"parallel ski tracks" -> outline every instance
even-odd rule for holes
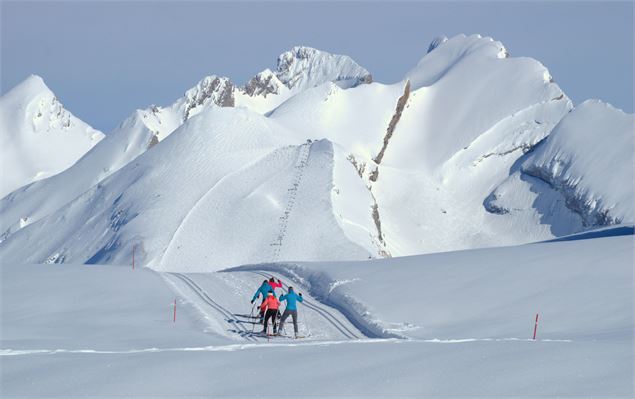
[[[242,323],[238,321],[237,316],[233,313],[217,303],[208,295],[206,291],[190,278],[184,274],[172,272],[169,274],[179,279],[193,291],[207,304],[223,316],[226,320],[226,321],[234,326],[234,331],[244,338],[251,341],[258,341],[257,337],[253,336],[251,331],[246,328]]]
[[[196,283],[193,279],[182,273],[170,272],[168,274],[173,276],[180,280],[194,292],[204,303],[208,305],[217,312],[229,323],[234,327],[233,331],[237,333],[242,337],[250,341],[259,341],[257,336],[253,335],[252,331],[244,326],[242,322],[238,320],[238,316],[213,300],[203,288]],[[318,314],[338,331],[346,338],[351,340],[362,339],[357,333],[353,331],[330,311],[323,307],[318,305],[307,299],[304,298],[303,305],[312,310]],[[264,272],[256,271],[250,272],[268,278],[274,277],[272,275]],[[283,287],[288,290],[288,285],[283,282]]]
[[[319,314],[334,327],[344,336],[348,339],[354,340],[355,339],[360,339],[365,338],[359,336],[353,331],[352,331],[326,308],[317,305],[306,299],[304,299],[302,303],[303,305]],[[270,279],[273,275],[264,272],[256,271],[251,272]],[[288,290],[288,285],[283,282],[283,287]]]

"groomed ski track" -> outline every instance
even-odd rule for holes
[[[350,324],[346,318],[338,311],[325,305],[318,305],[319,302],[303,298],[303,305],[317,313],[326,320],[344,336],[348,339],[360,339],[364,337],[355,327],[349,326]],[[268,278],[273,277],[277,279],[281,277],[275,276],[271,274],[262,272],[251,272],[253,273]],[[289,286],[283,281],[283,288],[288,291]],[[342,321],[343,319],[347,321]]]
[[[248,272],[199,273],[183,273],[171,272],[163,274],[185,301],[191,304],[202,314],[202,318],[209,325],[206,330],[215,330],[213,320],[224,329],[217,332],[235,339],[253,342],[267,342],[273,339],[284,339],[284,336],[271,338],[259,333],[262,326],[249,316],[251,306],[249,302],[253,294],[265,278],[281,278],[285,294],[289,289],[283,277],[260,271],[250,271]],[[304,287],[295,286],[296,292],[302,292],[304,301],[298,305],[299,334],[306,337],[300,341],[354,341],[368,338],[337,310],[321,303],[309,295]],[[219,288],[218,280],[229,275],[235,284],[233,289]],[[293,324],[290,317],[285,323],[285,332],[292,334]],[[284,311],[284,301],[280,309]],[[255,305],[261,303],[259,298]]]

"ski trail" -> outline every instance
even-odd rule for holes
[[[131,354],[177,352],[226,352],[255,349],[266,347],[271,347],[324,346],[350,344],[375,344],[379,343],[410,344],[416,343],[431,344],[458,344],[481,343],[510,343],[517,342],[530,343],[574,343],[575,341],[567,339],[541,339],[515,338],[476,338],[454,339],[418,339],[406,340],[394,338],[382,339],[366,339],[343,341],[313,341],[293,343],[267,342],[240,344],[216,345],[196,347],[147,348],[123,350],[74,349],[0,349],[0,356],[54,355],[59,354],[84,354],[88,355],[103,354]]]
[[[292,186],[287,190],[289,193],[289,197],[280,220],[276,237],[270,246],[273,247],[272,262],[278,261],[282,247],[283,240],[285,239],[290,215],[294,208],[298,190],[303,178],[305,170],[308,164],[312,143],[309,141],[302,145],[298,156],[298,160],[295,165],[296,171],[292,181]]]
[[[220,305],[209,296],[206,291],[190,278],[184,274],[178,273],[167,273],[177,278],[193,291],[201,300],[207,304],[217,312],[229,323],[235,328],[229,331],[235,332],[247,340],[258,341],[257,337],[237,320],[237,316],[233,313]]]
[[[362,335],[361,337],[353,331],[347,327],[345,323],[344,323],[330,312],[329,310],[319,305],[312,303],[309,299],[304,299],[302,303],[308,308],[319,314],[323,318],[327,321],[341,333],[345,337],[352,340],[356,339],[367,338]],[[256,271],[250,272],[270,279],[273,275],[267,273]],[[283,286],[288,292],[288,285],[283,282]]]

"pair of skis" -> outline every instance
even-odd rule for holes
[[[299,335],[293,336],[281,334],[276,334],[262,333],[262,335],[267,337],[270,338],[274,338],[278,337],[278,338],[297,339],[302,339],[307,338],[307,337],[303,335]]]

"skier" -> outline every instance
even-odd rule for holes
[[[276,317],[280,303],[275,296],[273,292],[269,292],[265,301],[261,305],[261,311],[265,312],[265,316],[263,326],[263,333],[267,333],[267,328],[268,320],[271,318],[273,326],[273,334],[276,335],[277,333]]]
[[[274,278],[275,277],[271,277],[268,282],[272,289],[275,296],[275,288],[280,288],[282,287],[282,283],[280,279],[276,282]]]
[[[297,302],[303,302],[302,293],[296,294],[294,291],[293,287],[289,287],[287,294],[283,295],[279,298],[280,302],[285,301],[287,302],[286,307],[281,317],[279,329],[282,330],[284,325],[284,323],[288,316],[291,315],[293,320],[295,337],[298,337],[297,310]]]
[[[275,277],[270,277],[269,282],[268,282],[272,289],[274,293],[274,296],[276,296],[275,288],[282,288],[282,283],[280,279],[276,282],[274,278]],[[280,312],[278,311],[275,317],[279,319],[281,316]]]
[[[267,280],[264,280],[262,284],[255,293],[253,297],[252,296],[251,304],[253,304],[260,294],[261,296],[262,294],[262,298],[260,314],[260,319],[263,319],[264,315],[264,311],[262,309],[262,305],[265,301],[267,298],[268,293],[272,292],[273,294],[274,290],[271,286]]]

